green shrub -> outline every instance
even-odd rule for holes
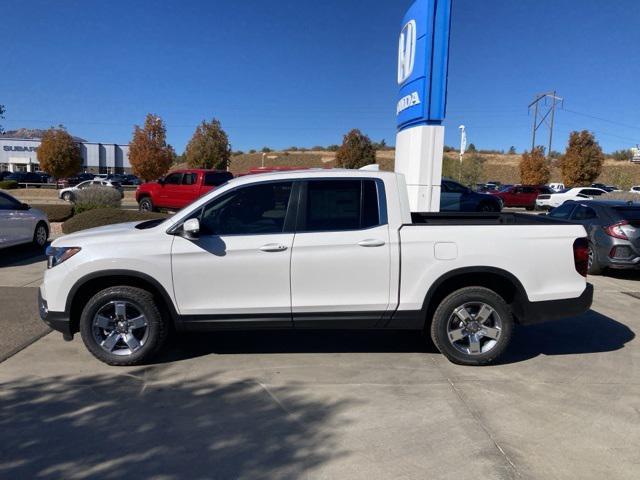
[[[130,210],[124,210],[113,208],[101,208],[89,210],[76,215],[63,223],[62,228],[63,232],[67,234],[87,229],[114,224],[162,218],[167,218],[168,214],[158,213],[141,212]]]
[[[80,190],[75,193],[74,206],[74,211],[76,215],[90,210],[104,208],[120,208],[122,198],[120,192],[114,188],[110,187],[97,186],[95,187],[90,187]]]
[[[58,205],[60,204],[40,204],[31,206],[33,207],[45,212],[50,222],[63,222],[67,220],[73,216],[73,206],[68,204]]]
[[[18,187],[18,182],[14,180],[2,180],[4,181],[0,181],[0,189],[10,190],[11,189],[17,189]]]

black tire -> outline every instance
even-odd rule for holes
[[[498,206],[491,202],[484,201],[479,204],[477,210],[478,212],[482,212],[491,213],[499,212],[500,210]]]
[[[152,294],[143,289],[126,286],[117,286],[104,289],[93,296],[87,303],[82,312],[80,320],[80,332],[84,343],[88,350],[98,359],[107,364],[117,366],[131,366],[146,363],[154,357],[166,342],[169,330],[168,322],[163,317],[157,307]],[[94,327],[94,318],[102,308],[107,308],[113,302],[119,301],[131,305],[145,316],[147,323],[144,341],[138,349],[127,354],[117,355],[106,350],[97,340],[95,333],[100,331],[100,327]],[[117,341],[124,346],[124,339]]]
[[[139,211],[144,212],[153,212],[157,211],[157,210],[153,204],[152,200],[148,197],[145,197],[139,201]]]
[[[73,194],[70,192],[65,192],[64,194],[63,192],[62,198],[64,201],[71,202],[73,199]]]
[[[510,343],[514,324],[511,310],[502,297],[490,289],[482,287],[465,287],[450,294],[440,303],[435,312],[431,324],[431,337],[436,347],[447,359],[456,364],[477,366],[495,363],[505,351]],[[481,349],[480,353],[465,353],[451,343],[449,336],[449,325],[459,307],[475,303],[485,304],[492,308],[498,317],[492,313],[489,317],[495,328],[497,318],[500,322],[499,336],[494,340],[484,336],[480,341]]]
[[[602,274],[603,269],[598,260],[597,250],[592,243],[589,243],[589,259],[588,274],[593,275],[598,275]]]
[[[36,226],[34,230],[34,234],[32,242],[36,247],[40,248],[44,248],[46,244],[48,239],[49,233],[46,223],[41,221]]]

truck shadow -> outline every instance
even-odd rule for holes
[[[173,362],[213,354],[261,354],[294,353],[439,353],[428,336],[412,331],[393,331],[272,330],[268,331],[227,331],[179,335],[165,351],[156,359],[155,363]],[[524,361],[540,355],[562,355],[583,354],[614,351],[622,348],[635,337],[634,332],[624,324],[592,310],[578,317],[528,326],[520,326],[514,330],[512,344],[501,363],[505,364]]]
[[[0,399],[0,428],[2,443],[0,458],[0,478],[166,478],[177,479],[208,478],[305,478],[320,465],[339,459],[349,453],[336,441],[335,432],[350,422],[342,413],[358,406],[356,401],[314,397],[301,387],[264,385],[259,379],[249,377],[228,381],[210,374],[168,381],[159,367],[146,367],[114,375],[26,377],[3,383]]]
[[[629,342],[635,338],[635,334],[628,326],[598,312],[591,310],[586,313],[577,317],[535,325],[521,326],[515,329],[511,346],[501,363],[513,363],[523,361],[541,355],[569,355],[594,353],[614,351],[622,348]]]

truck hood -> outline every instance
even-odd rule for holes
[[[130,235],[141,231],[134,228],[138,224],[143,222],[141,221],[131,222],[116,224],[93,228],[66,235],[59,238],[52,242],[52,246],[82,246],[82,244],[98,239],[103,243],[121,240],[123,236]]]

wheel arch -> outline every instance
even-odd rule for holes
[[[65,310],[69,313],[72,333],[79,332],[79,322],[81,313],[88,300],[99,291],[115,286],[127,286],[141,288],[150,292],[158,303],[162,315],[166,315],[171,324],[176,325],[179,317],[171,296],[159,282],[149,275],[137,271],[117,269],[119,270],[106,270],[89,274],[79,279],[72,287],[67,298]]]

